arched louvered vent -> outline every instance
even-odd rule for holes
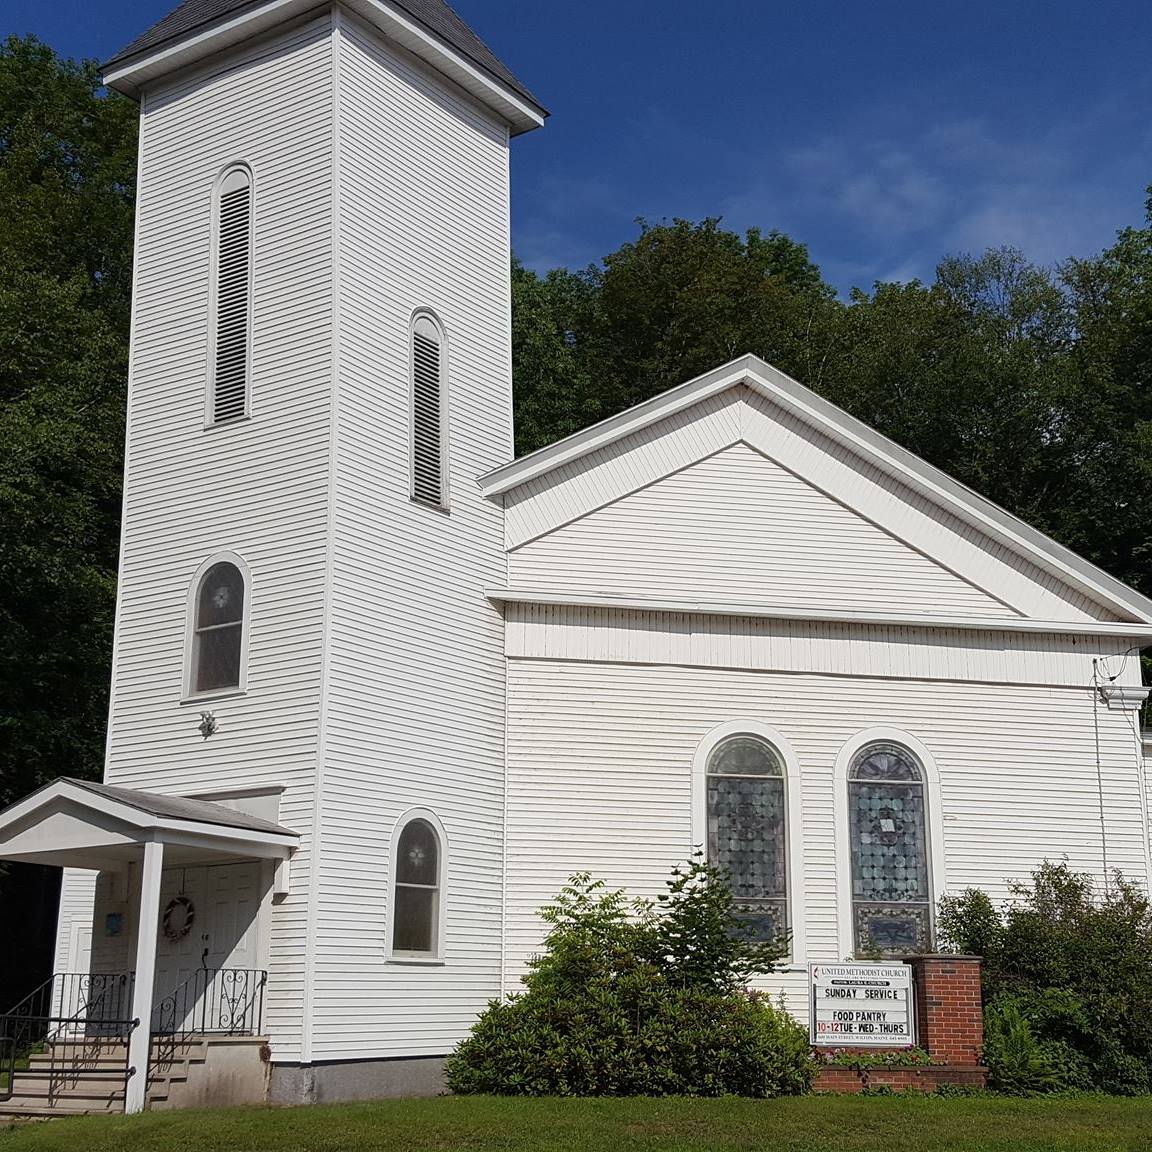
[[[252,198],[251,176],[245,169],[235,168],[225,174],[218,187],[215,316],[213,360],[212,422],[217,423],[243,416],[247,413],[250,329]]]
[[[445,503],[444,480],[443,380],[444,370],[443,340],[441,332],[431,318],[422,315],[415,321],[412,331],[412,494],[415,499],[440,506]]]

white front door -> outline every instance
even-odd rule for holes
[[[162,877],[156,965],[153,1030],[165,1032],[203,1026],[220,1027],[222,1018],[234,1010],[229,1005],[244,1000],[255,977],[233,975],[218,977],[210,974],[223,970],[256,970],[260,953],[260,918],[263,868],[257,861],[236,864],[167,869]]]

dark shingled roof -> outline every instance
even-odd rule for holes
[[[537,106],[538,102],[499,59],[443,0],[391,0],[431,33],[479,67]],[[267,0],[187,0],[153,26],[105,64],[107,69],[227,18],[259,7]]]
[[[181,820],[283,835],[296,835],[292,831],[275,823],[232,810],[221,804],[113,786],[72,778],[63,778],[65,782],[113,800],[155,817]]]

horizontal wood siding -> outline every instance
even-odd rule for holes
[[[538,946],[544,928],[536,914],[574,871],[587,870],[637,895],[656,895],[670,866],[692,851],[691,768],[695,751],[708,731],[730,721],[756,721],[777,730],[790,742],[799,764],[802,793],[801,859],[791,861],[803,873],[807,950],[794,958],[794,972],[767,982],[788,992],[793,1012],[805,1013],[803,965],[812,960],[831,961],[851,955],[852,942],[839,937],[837,864],[833,811],[834,765],[848,739],[879,724],[898,728],[925,744],[939,769],[940,789],[928,799],[942,814],[945,874],[941,886],[952,892],[976,885],[1001,898],[1010,878],[1025,878],[1042,860],[1066,857],[1074,868],[1102,874],[1100,799],[1103,794],[1108,865],[1143,883],[1147,879],[1140,788],[1129,721],[1097,704],[1083,687],[956,683],[709,668],[514,659],[509,662],[509,953],[515,973]],[[1101,771],[1097,777],[1097,730]]]
[[[1092,658],[1111,658],[1121,684],[1139,684],[1139,664],[1116,657],[1131,645],[1129,638],[855,624],[565,606],[511,604],[506,607],[508,656],[513,657],[726,667],[842,675],[1062,685],[1087,691],[1092,679]]]
[[[730,524],[755,501],[779,502],[778,511],[747,511],[753,525],[777,527],[792,513],[786,539],[802,541],[801,560],[822,543],[834,556],[841,543],[835,530],[849,514],[873,530],[888,556],[899,543],[956,578],[950,595],[970,597],[980,592],[1003,612],[1047,620],[1093,620],[1110,618],[1106,609],[1015,552],[763,396],[740,385],[525,484],[506,495],[508,542],[514,579],[522,562],[526,571],[579,590],[584,566],[567,567],[567,550],[577,538],[611,553],[628,549],[639,562],[638,576],[652,582],[649,566],[674,545],[668,518],[705,521],[731,493]],[[729,554],[724,559],[729,574],[752,569],[756,551],[771,547],[749,531],[749,555]],[[753,472],[746,456],[730,449],[741,442],[763,455],[776,469]],[[845,564],[841,582],[849,605],[863,581]],[[680,491],[685,498],[676,510],[667,509],[662,494],[646,490],[651,485]],[[668,590],[685,558],[681,553],[658,578],[660,587]],[[827,607],[827,580],[812,587],[810,607]],[[791,596],[804,604],[806,567],[800,563]],[[691,477],[677,475],[718,452],[720,462]],[[910,595],[931,598],[935,585],[911,581]],[[546,575],[539,571],[551,558],[550,549],[559,549],[563,559]],[[824,509],[811,518],[820,494],[839,512]],[[639,512],[666,508],[650,523]],[[941,600],[952,611],[980,612]],[[706,476],[716,483],[713,491],[703,487]]]
[[[707,598],[771,604],[789,608],[836,608],[850,605],[862,611],[935,612],[942,615],[1014,616],[1011,609],[744,444],[739,442],[512,552],[509,578],[516,587],[563,590],[578,578],[583,591],[604,594]]]
[[[91,928],[93,924],[94,902],[97,873],[78,869],[63,869],[57,919],[56,945],[53,972],[67,972],[72,970],[70,947],[74,926]],[[93,966],[92,971],[101,970]]]
[[[508,154],[505,132],[458,92],[348,18],[342,29],[339,62],[340,247],[338,440],[331,640],[327,703],[322,876],[317,920],[313,1060],[442,1054],[450,1050],[498,987],[504,702],[501,618],[484,598],[484,588],[505,578],[501,511],[478,495],[477,477],[512,456],[509,320]],[[398,817],[413,806],[432,810],[442,821],[449,841],[445,962],[441,967],[385,962],[390,840]],[[410,500],[409,331],[413,312],[431,308],[445,329],[449,425],[446,450],[448,513]]]
[[[279,820],[304,836],[292,870],[292,892],[275,910],[266,1016],[276,1059],[298,1058],[320,690],[331,380],[331,57],[327,16],[258,45],[180,84],[149,95],[143,105],[137,275],[134,303],[124,530],[107,775],[108,783],[182,794],[268,784],[285,785]],[[222,168],[244,161],[253,170],[254,272],[250,420],[204,428],[213,189]],[[183,702],[187,598],[197,570],[213,553],[235,551],[251,569],[247,694]],[[202,709],[215,713],[218,732],[206,741],[197,730]]]

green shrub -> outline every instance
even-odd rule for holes
[[[816,1071],[806,1033],[784,1010],[743,986],[753,971],[770,971],[784,946],[751,941],[724,876],[697,856],[688,866],[674,870],[666,895],[655,904],[632,902],[586,875],[576,876],[541,916],[551,925],[543,953],[532,961],[522,994],[491,1004],[447,1064],[447,1085],[456,1093],[544,1096],[735,1095],[763,1097],[807,1092]]]
[[[1015,1004],[1010,1002],[990,1005],[984,1010],[984,1028],[985,1032],[984,1059],[988,1069],[989,1086],[999,1092],[1014,1095],[1029,1095],[1063,1090],[1066,1085],[1056,1065]]]
[[[950,948],[983,956],[983,989],[986,1006],[986,1061],[991,1069],[1000,1060],[1004,1091],[1092,1090],[1128,1095],[1152,1092],[1152,914],[1146,894],[1117,874],[1104,892],[1097,891],[1090,876],[1073,872],[1067,865],[1046,863],[1034,873],[1029,883],[1012,885],[1012,898],[997,909],[985,893],[973,890],[942,902],[939,921],[942,936]],[[1030,1087],[1010,1087],[1030,1080],[1029,1066],[1037,1071]],[[1022,1021],[1032,1042],[1031,1050],[1017,1021]]]

